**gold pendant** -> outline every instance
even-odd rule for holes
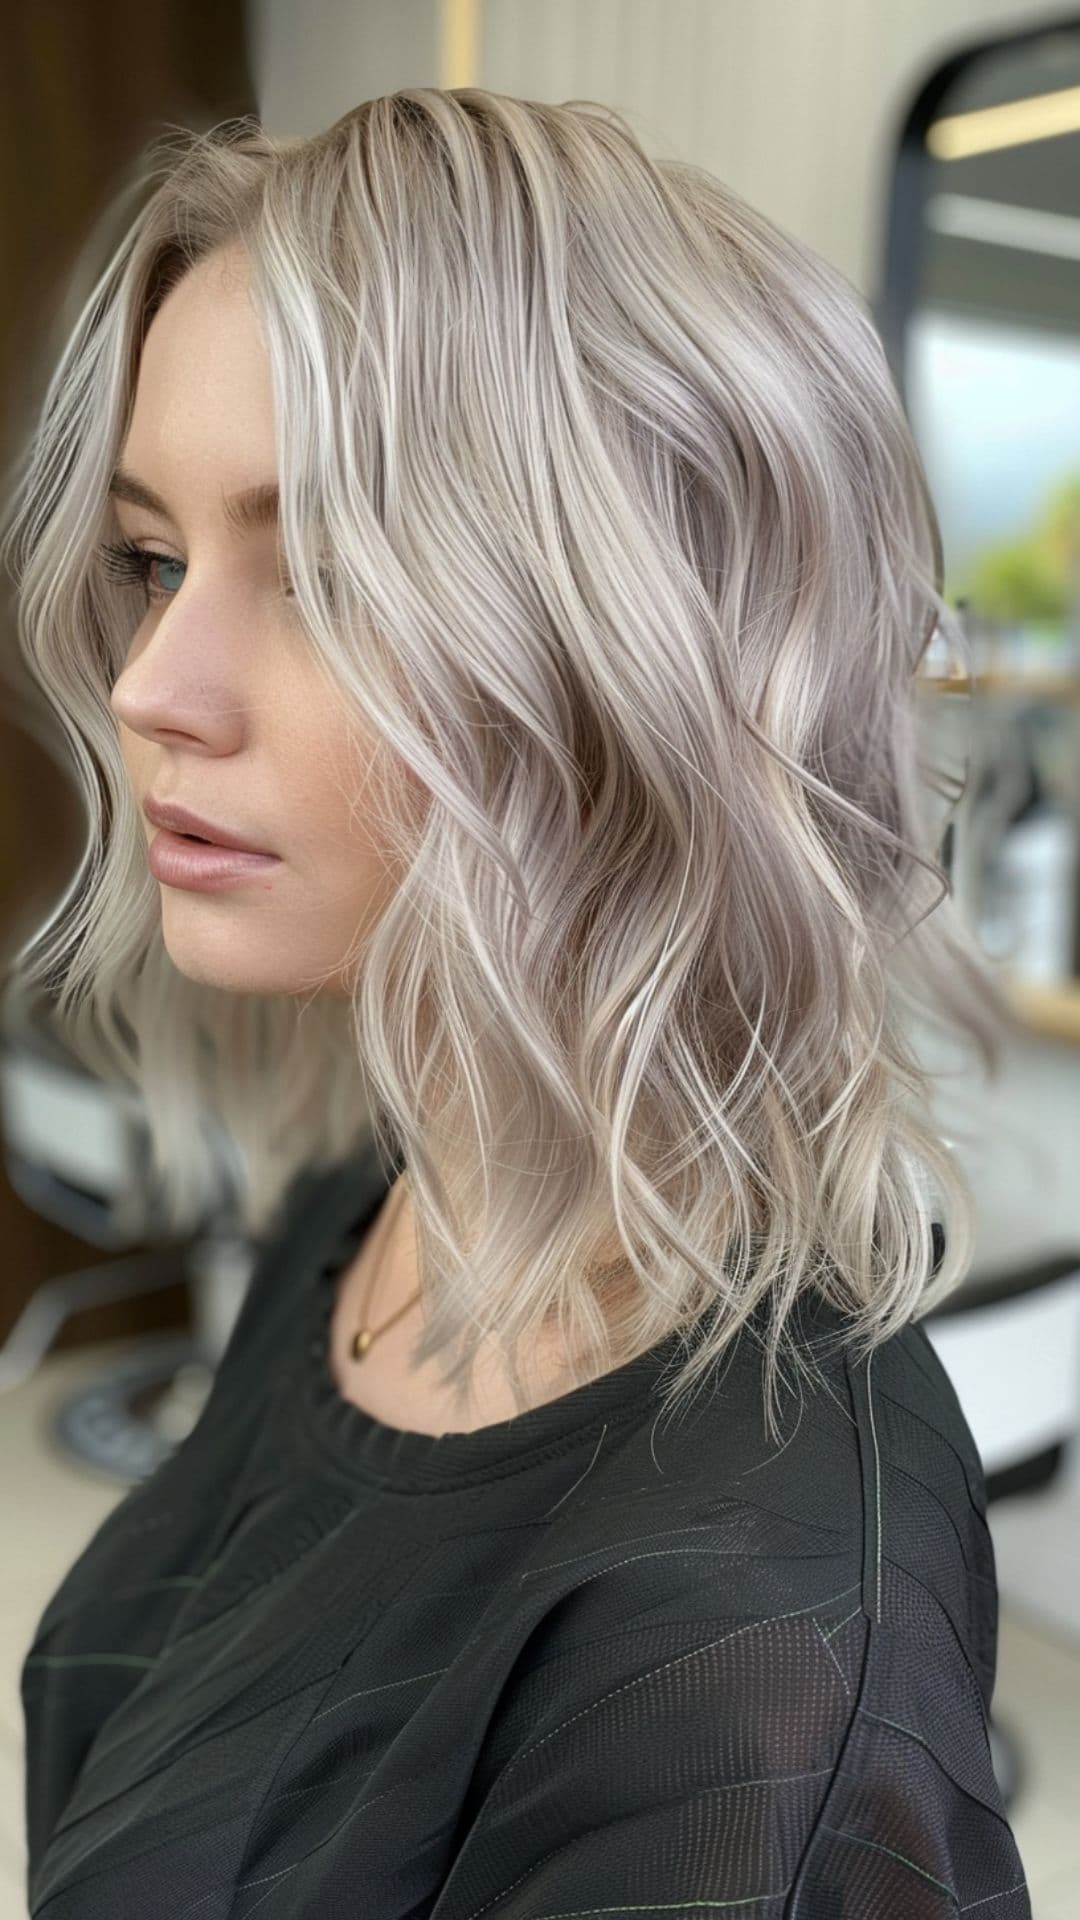
[[[370,1330],[365,1328],[357,1332],[354,1336],[352,1346],[352,1358],[361,1359],[369,1348],[373,1336]]]

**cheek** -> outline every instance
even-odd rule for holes
[[[327,769],[327,808],[335,811],[343,840],[347,835],[349,844],[380,852],[387,861],[391,858],[389,837],[382,822],[386,816],[409,828],[410,838],[418,838],[432,798],[429,788],[407,763],[390,754],[387,745],[356,721],[343,732],[338,715],[324,732],[318,745],[312,744],[311,764],[320,764]]]
[[[298,839],[312,857],[312,873],[319,874],[326,889],[326,904],[337,920],[368,920],[373,912],[378,914],[398,884],[394,852],[382,822],[384,801],[372,777],[369,757],[354,749],[351,756],[344,748],[334,757],[324,741],[322,749],[322,780],[317,788],[308,787],[309,810],[305,822],[297,818]]]

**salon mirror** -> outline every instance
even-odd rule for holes
[[[985,41],[958,52],[934,72],[914,100],[901,130],[889,204],[878,324],[924,463],[941,525],[945,562],[944,598],[962,614],[971,660],[928,659],[936,684],[919,688],[936,730],[956,734],[960,759],[970,749],[970,772],[943,850],[955,897],[987,956],[999,964],[1025,1025],[1068,1044],[1080,1044],[1080,12],[1074,21]]]

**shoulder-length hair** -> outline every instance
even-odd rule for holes
[[[704,1341],[685,1341],[670,1404],[703,1378],[759,1303],[769,1306],[768,1419],[792,1304],[811,1288],[839,1307],[859,1357],[940,1300],[964,1278],[974,1249],[974,1195],[930,1115],[931,1079],[902,1023],[908,1011],[961,1024],[994,1069],[1009,1005],[950,898],[929,791],[957,802],[964,787],[923,778],[916,669],[936,629],[963,650],[962,626],[944,601],[940,531],[921,465],[874,323],[846,278],[700,168],[647,155],[622,119],[591,100],[551,105],[473,88],[411,88],[364,102],[313,138],[273,139],[251,115],[198,132],[170,126],[139,157],[137,206],[72,323],[29,439],[2,551],[15,581],[21,650],[70,743],[90,829],[70,890],[15,958],[12,987],[50,986],[64,1040],[89,1067],[142,1093],[165,1203],[178,1228],[201,1220],[229,1143],[243,1221],[264,1232],[294,1175],[342,1161],[365,1142],[408,1165],[426,1304],[422,1360],[439,1353],[449,1381],[467,1380],[481,1335],[509,1357],[552,1320],[588,1359],[574,1379],[616,1366],[714,1309]],[[131,413],[142,337],[165,293],[195,261],[233,242],[246,249],[276,397],[281,543],[309,643],[379,741],[365,796],[403,860],[401,887],[359,954],[352,996],[250,998],[189,981],[170,962],[108,699],[139,616],[99,559],[109,480]],[[614,1219],[632,1282],[605,1293],[589,1261]],[[935,1278],[932,1214],[946,1230]]]

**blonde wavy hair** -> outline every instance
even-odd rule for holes
[[[648,156],[621,117],[591,100],[551,105],[479,89],[414,87],[364,102],[313,138],[271,138],[254,116],[156,135],[107,218],[125,222],[67,332],[13,480],[2,558],[16,585],[20,651],[69,745],[90,830],[76,876],[8,969],[7,1006],[47,987],[54,1027],[88,1068],[142,1096],[164,1203],[178,1229],[198,1224],[220,1194],[223,1141],[246,1228],[269,1234],[290,1181],[374,1142],[408,1166],[427,1317],[419,1358],[439,1355],[449,1382],[469,1379],[478,1339],[494,1336],[517,1384],[518,1347],[554,1319],[588,1379],[707,1316],[706,1338],[683,1337],[669,1407],[702,1381],[759,1302],[768,1304],[767,1413],[773,1434],[778,1363],[796,1298],[814,1287],[847,1315],[844,1337],[862,1357],[964,1279],[974,1247],[974,1195],[929,1115],[932,1080],[902,1029],[906,1011],[962,1026],[993,1069],[1009,1006],[951,899],[929,796],[961,797],[919,754],[916,668],[937,628],[963,650],[961,625],[943,600],[942,541],[920,461],[872,319],[844,276],[696,166]],[[170,961],[109,701],[142,607],[101,565],[108,483],[131,415],[142,337],[167,291],[195,261],[238,241],[247,252],[276,395],[281,544],[309,643],[379,742],[364,806],[378,807],[406,878],[366,945],[352,996],[258,998],[192,983]],[[589,1277],[589,1257],[613,1218],[632,1282],[609,1292]],[[946,1230],[935,1279],[931,1213]]]

